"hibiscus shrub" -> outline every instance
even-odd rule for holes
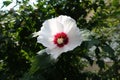
[[[38,3],[34,4],[34,8],[30,3],[29,5],[29,0],[16,0],[19,7],[18,9],[14,9],[14,7],[7,11],[4,11],[0,10],[0,80],[56,80],[108,80],[106,79],[115,80],[119,80],[120,78],[120,29],[119,25],[120,19],[120,1],[118,0],[37,0],[37,2]],[[77,24],[77,27],[81,29],[86,30],[84,34],[87,38],[87,40],[83,41],[80,46],[77,47],[71,51],[66,52],[62,54],[56,59],[52,59],[50,55],[43,51],[45,48],[42,44],[37,43],[37,38],[33,37],[33,33],[39,31],[42,26],[43,22],[47,20],[56,17],[60,16],[58,15],[64,15],[69,16],[75,20]],[[5,0],[3,5],[8,6],[12,1]],[[89,35],[85,35],[89,33],[91,34]]]

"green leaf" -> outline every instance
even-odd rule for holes
[[[46,69],[50,67],[54,64],[54,60],[49,56],[51,55],[48,55],[45,51],[45,50],[42,51],[41,52],[40,50],[39,55],[36,56],[33,61],[30,69],[28,73],[26,73],[22,79],[23,80],[37,80],[42,79],[40,80],[45,80],[44,76],[42,76],[42,74]]]
[[[98,46],[100,43],[100,41],[96,39],[92,39],[89,41],[85,41],[82,43],[82,47],[83,45],[84,47],[89,49],[90,48],[94,46]]]
[[[87,55],[89,54],[81,54],[81,56],[87,60],[88,60],[89,64],[92,65],[93,65],[94,60],[89,56]]]
[[[4,6],[7,6],[13,2],[11,1],[3,1]]]
[[[30,75],[27,73],[23,75],[25,76],[21,79],[19,80],[45,80],[45,79],[41,74],[37,74],[33,76],[34,75]]]
[[[95,53],[98,60],[100,57],[100,49],[97,47],[96,46]]]
[[[115,6],[119,6],[120,2],[119,0],[112,0],[112,5]]]
[[[49,67],[49,66],[53,65],[54,61],[55,60],[51,59],[50,55],[49,55],[45,52],[44,51],[41,55],[37,55],[32,63],[32,66],[30,70],[30,73],[33,74],[38,70],[40,71],[44,70],[44,69]]]
[[[105,64],[103,60],[97,60],[97,62],[96,62],[101,69],[104,68],[105,68]]]
[[[107,44],[102,45],[101,47],[103,51],[108,53],[110,56],[114,56],[114,52],[116,52]]]

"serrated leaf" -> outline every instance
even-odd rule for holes
[[[94,46],[98,46],[100,43],[100,41],[96,39],[92,39],[91,42],[90,40],[88,46],[90,47]]]
[[[13,2],[11,1],[3,1],[4,6],[7,6]]]
[[[89,49],[90,48],[94,46],[98,46],[100,43],[100,41],[96,39],[92,39],[89,41],[85,41],[80,45],[84,46],[84,47]]]
[[[102,45],[101,47],[103,51],[108,53],[110,56],[114,56],[114,52],[116,52],[107,44]]]
[[[41,76],[42,72],[45,72],[43,71],[50,67],[54,64],[54,60],[52,59],[51,59],[50,55],[49,55],[44,51],[42,51],[38,53],[41,55],[38,55],[34,58],[30,69],[28,73],[25,74],[22,80],[38,80],[40,79],[45,80],[43,76],[42,75]],[[37,79],[37,78],[38,78],[39,79]]]
[[[55,60],[51,59],[50,54],[49,56],[46,52],[42,52],[41,55],[37,55],[34,60],[31,66],[30,73],[34,74],[34,71],[35,73],[38,69],[40,71],[41,69],[41,71],[46,68],[52,65],[53,65],[54,61]]]

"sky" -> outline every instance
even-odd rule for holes
[[[9,10],[15,6],[16,4],[16,0],[0,0],[0,10]],[[6,7],[1,8],[3,4],[3,1],[12,1],[12,3]],[[34,2],[35,4],[36,2],[36,0],[30,0],[29,4],[30,3],[32,6]],[[16,8],[14,9],[16,9],[20,6],[16,6]],[[20,1],[22,0],[17,0]]]

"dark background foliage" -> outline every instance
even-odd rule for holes
[[[120,1],[118,0],[37,0],[37,4],[34,4],[35,8],[30,4],[29,5],[29,0],[22,0],[17,2],[16,6],[17,5],[21,6],[16,10],[15,11],[14,7],[7,11],[4,11],[0,10],[0,80],[20,80],[18,79],[27,80],[85,80],[89,79],[94,80],[108,80],[106,79],[115,80],[119,80],[120,78],[120,38],[119,33],[120,35],[120,29],[119,25],[120,21]],[[48,55],[44,54],[45,55],[39,55],[36,57],[37,54],[36,53],[45,48],[40,44],[38,44],[35,37],[32,37],[32,33],[39,31],[42,24],[45,20],[55,17],[60,15],[65,15],[70,16],[76,20],[79,28],[88,30],[94,34],[91,36],[89,41],[84,41],[81,46],[77,47],[74,51],[67,52],[67,54],[63,54],[59,57],[57,62],[54,63],[54,60],[50,60]],[[89,67],[94,65],[95,63],[98,67],[97,71],[96,69],[91,71]],[[6,0],[3,4],[4,6],[8,6],[12,2]],[[108,65],[105,61],[106,58],[110,59],[110,62],[112,62],[112,65]],[[91,51],[90,49],[93,47],[96,47]],[[34,62],[35,60],[34,61],[35,57],[37,62]],[[36,67],[33,66],[38,66],[38,70]],[[87,67],[90,70],[86,70]],[[112,45],[112,44],[116,44],[117,45]]]

